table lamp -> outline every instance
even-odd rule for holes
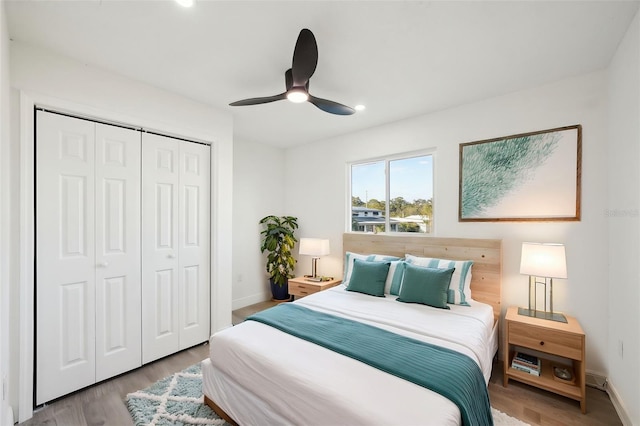
[[[565,315],[553,311],[553,278],[567,279],[565,246],[563,244],[522,242],[520,274],[529,275],[529,304],[528,309],[522,308],[518,308],[518,314],[567,323]],[[538,285],[544,286],[544,311],[537,310],[537,289]],[[547,311],[547,297],[549,301],[549,311]]]
[[[320,256],[324,256],[329,254],[329,239],[307,238],[300,238],[300,244],[299,255],[308,255],[312,256],[312,276],[304,276],[314,280],[320,280],[317,274],[317,262]]]

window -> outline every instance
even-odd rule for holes
[[[350,230],[354,232],[409,232],[431,234],[433,229],[433,153],[424,153],[395,156],[390,158],[352,163],[350,167]]]

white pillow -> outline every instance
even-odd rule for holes
[[[442,269],[455,268],[448,292],[448,303],[467,306],[471,306],[468,301],[471,300],[471,292],[470,288],[471,276],[471,268],[473,264],[472,260],[461,261],[433,258],[422,257],[406,254],[405,256],[406,262],[414,265]]]
[[[346,252],[345,254],[343,280],[342,283],[347,287],[353,270],[354,259],[358,259],[366,261],[400,261],[399,257],[384,255],[373,254],[367,255],[359,254],[350,252]],[[388,294],[388,290],[390,289],[392,276],[391,271],[395,272],[396,268],[392,264],[385,285],[385,294]]]
[[[405,270],[405,260],[398,260],[396,261],[391,261],[390,267],[388,273],[385,283],[384,293],[398,296]]]

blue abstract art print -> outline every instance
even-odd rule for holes
[[[474,142],[460,144],[459,215],[459,221],[580,221],[581,140],[582,136],[582,125],[570,126]]]

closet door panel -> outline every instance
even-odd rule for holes
[[[134,130],[100,124],[96,124],[96,287],[96,380],[100,381],[132,369],[141,365],[141,275],[140,262],[141,258],[140,201],[141,169],[141,134]]]
[[[179,148],[178,140],[151,134],[143,134],[142,149],[142,197],[143,203],[142,214],[142,327],[143,363],[147,363],[179,350],[179,312],[178,235]]]
[[[210,335],[210,213],[210,147],[203,144],[180,142],[180,215],[179,240],[180,300],[181,304],[180,315],[180,348],[184,349],[207,340]]]
[[[41,404],[95,382],[95,268],[94,231],[95,223],[94,200],[94,125],[89,121],[38,111],[37,115],[36,144],[36,250],[36,404]]]

